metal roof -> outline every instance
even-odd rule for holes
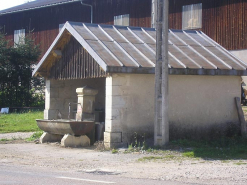
[[[33,1],[26,3],[13,7],[0,11],[0,15],[12,13],[23,11],[34,9],[57,5],[69,3],[81,1],[82,0],[35,0],[37,1]]]
[[[67,30],[88,52],[98,63],[104,71],[111,73],[154,73],[154,69],[156,60],[156,31],[152,28],[130,27],[107,25],[90,24],[71,22],[66,22],[62,30],[34,70],[33,75],[39,71],[45,63],[49,62],[46,58],[52,55],[52,50],[56,49],[56,46],[59,42]],[[209,75],[247,75],[246,68],[247,68],[247,64],[237,58],[225,49],[202,32],[198,31],[169,30],[169,74],[186,74]]]

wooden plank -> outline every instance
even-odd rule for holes
[[[235,97],[235,100],[237,109],[240,122],[241,126],[241,134],[244,138],[245,137],[247,136],[246,123],[244,116],[244,115],[241,105],[240,99],[239,97]]]

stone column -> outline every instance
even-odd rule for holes
[[[123,100],[123,96],[120,96],[121,88],[123,82],[122,81],[115,78],[115,79],[111,76],[110,76],[106,78],[106,101],[105,122],[104,143],[105,148],[115,148],[126,147],[128,143],[124,143],[122,137],[122,127],[121,120],[122,114],[125,104]]]
[[[52,119],[56,119],[56,116],[57,110],[51,109],[51,82],[50,80],[46,80],[45,96],[45,103],[44,118],[45,119],[51,120]]]
[[[98,90],[93,89],[88,87],[89,86],[84,86],[86,87],[78,88],[76,90],[77,95],[78,93],[78,104],[76,118],[77,121],[95,121],[95,116],[94,112],[95,108],[95,97],[98,93]]]

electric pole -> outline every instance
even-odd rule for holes
[[[163,146],[169,142],[169,129],[168,106],[169,101],[168,96],[168,76],[169,72],[168,65],[168,27],[169,5],[169,0],[156,0],[157,7],[156,26],[156,55],[155,78],[155,114],[154,137],[154,144],[159,146]]]

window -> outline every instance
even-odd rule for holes
[[[182,11],[182,28],[183,30],[190,29],[197,29],[202,27],[202,3],[198,3],[200,4],[195,4],[183,6]]]
[[[114,25],[127,26],[129,26],[129,14],[125,14],[125,15],[114,16]]]
[[[17,47],[17,45],[24,44],[25,44],[25,29],[21,29],[19,30],[15,30],[14,33],[14,47]]]

